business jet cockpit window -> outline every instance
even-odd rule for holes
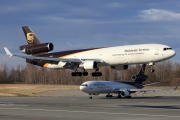
[[[165,48],[163,49],[164,51],[168,50],[172,50],[172,48]]]
[[[80,86],[89,86],[87,84],[83,84]]]

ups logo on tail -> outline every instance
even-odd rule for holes
[[[27,41],[29,44],[33,43],[34,39],[34,34],[32,33],[27,33]]]

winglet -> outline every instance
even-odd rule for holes
[[[13,55],[8,49],[7,47],[4,47],[4,49],[6,53],[9,57],[12,57]]]

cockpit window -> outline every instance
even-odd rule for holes
[[[172,50],[172,48],[165,48],[163,49],[164,51],[168,50]]]
[[[80,86],[89,86],[87,84],[83,84]]]

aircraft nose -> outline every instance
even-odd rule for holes
[[[176,53],[173,49],[173,53],[172,53],[174,57],[176,54]]]
[[[83,86],[80,86],[80,90],[82,91],[83,90]]]
[[[170,56],[171,57],[175,56],[176,54],[177,53],[173,50],[172,49]]]
[[[80,86],[80,90],[84,92],[85,92],[85,86]]]

